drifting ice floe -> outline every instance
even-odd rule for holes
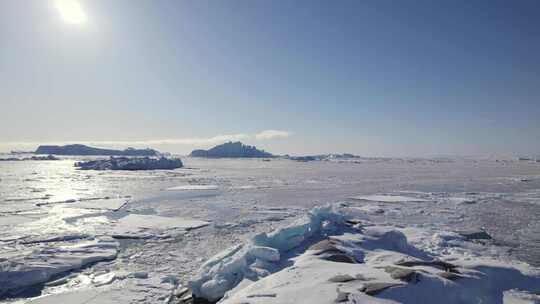
[[[450,200],[448,201],[458,204],[472,204],[476,203],[476,199],[472,198],[462,197],[451,197],[447,199]]]
[[[117,199],[103,199],[81,200],[77,201],[68,203],[65,204],[65,207],[88,209],[104,210],[117,211],[129,201],[124,198],[119,198]]]
[[[534,298],[540,283],[540,271],[523,263],[503,261],[497,258],[475,258],[464,248],[450,252],[444,250],[449,243],[430,238],[429,234],[417,229],[401,229],[391,226],[378,226],[363,220],[361,212],[333,207],[313,209],[308,216],[289,226],[268,234],[264,233],[256,236],[245,244],[240,244],[215,256],[201,266],[199,273],[190,284],[194,296],[214,301],[221,299],[219,303],[382,303],[432,303],[435,296],[438,303],[537,303],[530,300],[519,302],[523,299]],[[430,253],[409,243],[404,231],[415,239],[414,244],[421,243],[431,247]],[[455,236],[456,242],[452,243],[452,247],[467,243],[467,239],[459,234],[447,234]]]
[[[30,301],[29,304],[55,304],[59,303],[80,304],[109,304],[118,303],[122,300],[129,300],[125,298],[121,299],[117,298],[118,294],[110,291],[104,291],[93,289],[87,290],[81,290],[73,292],[68,292],[63,294],[47,296],[41,297]]]
[[[185,230],[194,229],[209,225],[209,222],[198,220],[175,217],[165,217],[154,215],[148,215],[130,214],[120,219],[119,220],[112,230],[111,235],[115,237],[134,238],[148,238],[156,235],[155,231],[160,230],[180,229]]]
[[[395,203],[402,202],[425,202],[430,201],[422,198],[410,197],[406,196],[388,195],[366,195],[362,196],[357,196],[351,197],[351,199],[358,200],[368,201],[381,202]]]
[[[108,238],[104,238],[75,244],[55,245],[22,251],[14,249],[13,251],[4,252],[0,257],[0,298],[5,295],[25,288],[30,286],[47,282],[53,277],[76,269],[79,269],[89,264],[105,260],[110,260],[116,258],[118,247],[118,243]]]

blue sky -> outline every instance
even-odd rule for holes
[[[85,142],[103,146],[150,146],[166,151],[187,153],[194,148],[205,147],[230,139],[238,139],[276,153],[299,154],[333,152],[349,152],[365,155],[400,156],[514,154],[537,154],[540,149],[540,3],[536,1],[230,1],[75,1],[80,11],[63,16],[67,1],[31,1],[6,0],[0,2],[0,150],[32,148],[39,143]],[[82,20],[68,20],[82,13]]]

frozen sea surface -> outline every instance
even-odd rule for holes
[[[214,160],[183,158],[186,168],[167,171],[124,172],[120,171],[79,171],[72,164],[79,160],[0,162],[0,287],[0,298],[5,302],[59,303],[65,299],[89,297],[96,303],[161,303],[167,300],[174,288],[189,281],[208,258],[261,232],[268,232],[291,222],[315,206],[335,202],[363,213],[371,222],[423,229],[436,235],[438,231],[452,231],[464,233],[486,232],[492,239],[474,252],[498,253],[540,267],[540,163],[459,160],[442,162],[427,160],[384,160],[369,162],[297,162],[286,160]],[[39,273],[42,281],[19,280],[14,284],[14,274],[21,270]],[[56,257],[53,265],[47,255]]]

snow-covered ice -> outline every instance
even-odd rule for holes
[[[488,257],[470,257],[464,247],[464,252],[445,255],[443,251],[427,252],[409,243],[405,234],[396,226],[379,226],[356,218],[363,214],[333,207],[313,209],[307,218],[269,234],[258,235],[245,244],[236,246],[212,258],[202,266],[198,275],[190,284],[195,295],[213,301],[221,299],[220,303],[332,303],[336,302],[357,303],[429,303],[437,296],[437,303],[504,303],[520,303],[521,299],[534,299],[540,285],[540,270],[523,263]],[[434,239],[423,239],[421,243],[428,244]],[[442,248],[449,245],[438,243]],[[280,254],[284,256],[280,261]]]
[[[118,198],[116,199],[101,199],[81,200],[73,202],[67,203],[66,207],[78,208],[87,209],[110,210],[115,211],[119,210],[121,207],[128,203],[128,200],[124,198]]]
[[[2,253],[0,256],[0,296],[13,292],[26,287],[46,282],[55,276],[70,271],[81,268],[89,264],[105,260],[110,260],[116,257],[118,250],[118,242],[104,238],[80,243],[61,245],[57,244],[41,248],[35,252],[31,250],[27,251],[14,250]]]
[[[168,188],[167,190],[172,191],[182,191],[201,190],[219,190],[219,187],[216,185],[180,185],[182,186],[177,186]]]
[[[355,196],[351,197],[351,199],[368,201],[381,202],[393,203],[406,202],[427,202],[428,200],[421,198],[411,197],[407,196],[393,195],[358,195],[360,196]]]
[[[0,215],[0,226],[11,226],[28,222],[35,220],[36,219],[27,216],[11,215]]]
[[[447,286],[441,292],[459,291],[474,294],[464,283],[481,288],[497,281],[485,280],[503,274],[516,282],[528,281],[540,264],[540,182],[537,163],[453,160],[447,161],[379,159],[360,162],[298,162],[286,160],[197,159],[185,158],[186,168],[172,171],[76,171],[71,160],[0,163],[0,261],[7,272],[15,271],[9,262],[14,261],[20,269],[33,269],[38,262],[50,273],[58,273],[31,287],[25,284],[0,296],[0,302],[81,303],[176,303],[191,294],[183,289],[190,281],[216,299],[228,292],[229,300],[238,297],[249,303],[281,301],[287,291],[308,288],[322,299],[390,303],[423,303],[404,299],[410,290],[439,290],[441,281]],[[58,261],[73,248],[95,242],[109,242],[115,246],[116,256],[87,263]],[[495,293],[501,297],[487,303],[535,303],[536,291],[520,283],[512,286],[502,282]],[[439,274],[442,263],[429,264],[433,260],[442,260],[455,265],[462,274],[475,274],[477,278],[459,278],[453,273]],[[328,212],[310,211],[314,206],[334,203]],[[413,257],[423,263],[396,265],[400,259]],[[324,246],[337,248],[316,255]],[[516,178],[531,180],[520,183]],[[398,278],[410,278],[409,283]]]
[[[115,237],[136,238],[145,238],[153,236],[157,234],[156,231],[160,230],[179,229],[185,230],[194,229],[209,225],[209,222],[198,220],[175,217],[167,217],[152,215],[130,214],[120,219],[119,219],[112,229],[111,235]]]

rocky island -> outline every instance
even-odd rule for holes
[[[201,149],[192,151],[190,155],[192,157],[219,158],[269,158],[275,156],[263,150],[260,150],[253,146],[245,145],[240,142],[229,142],[214,147],[208,150],[203,150]]]
[[[52,145],[40,145],[34,153],[37,154],[67,155],[77,155],[88,156],[92,155],[113,156],[155,156],[160,155],[158,151],[151,149],[142,149],[128,148],[124,150],[105,149],[101,148],[90,147],[85,145],[79,144],[75,144],[71,145],[60,146]]]
[[[75,163],[75,166],[83,170],[129,170],[133,171],[138,170],[170,170],[183,167],[183,163],[180,159],[156,158],[142,157],[144,158],[112,157],[108,159],[96,160]]]

